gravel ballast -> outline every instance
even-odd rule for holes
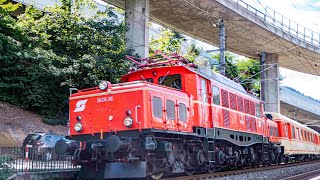
[[[300,167],[298,163],[297,166],[282,168],[274,169],[263,171],[254,172],[243,174],[233,175],[226,177],[213,178],[216,180],[277,180],[291,176],[300,174],[319,169],[320,165],[320,162],[316,162],[314,163],[301,165]]]

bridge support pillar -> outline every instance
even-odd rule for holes
[[[149,32],[149,0],[125,0],[125,22],[126,24],[129,29],[126,33],[126,46],[128,49],[132,49],[142,58],[146,58],[148,55]]]
[[[279,87],[279,74],[278,59],[278,55],[274,54],[268,54],[263,52],[261,58],[261,100],[265,102],[265,111],[271,112],[275,112],[280,113],[280,108]]]

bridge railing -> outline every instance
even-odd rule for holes
[[[245,8],[255,14],[261,20],[265,22],[265,23],[274,27],[304,42],[317,47],[320,47],[320,34],[309,29],[295,22],[284,16],[280,13],[266,6],[263,11],[261,11],[250,5],[242,0],[233,0],[239,7],[239,5]]]
[[[78,169],[81,167],[72,165],[72,156],[66,155],[61,156],[55,154],[54,149],[50,148],[31,148],[25,147],[27,148],[19,147],[0,147],[0,179],[4,179],[18,172],[37,172],[46,171],[67,170]]]

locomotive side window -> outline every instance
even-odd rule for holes
[[[245,113],[249,114],[250,112],[249,100],[245,99],[244,100],[244,107]]]
[[[256,103],[256,116],[260,118],[261,118],[260,104]]]
[[[212,87],[212,91],[213,103],[216,105],[220,105],[220,91],[218,87],[213,85]]]
[[[179,74],[173,74],[175,75],[162,76],[158,78],[158,83],[159,85],[163,85],[169,87],[170,87],[181,90],[182,89],[181,80],[181,75]]]
[[[250,114],[254,116],[256,112],[255,111],[255,103],[251,101],[250,102]]]
[[[162,99],[158,97],[155,97],[155,95],[152,99],[152,106],[153,116],[158,118],[162,118],[163,107],[162,106]]]
[[[243,112],[243,99],[244,98],[237,96],[238,104],[238,110],[242,112]]]
[[[173,101],[171,100],[167,100],[166,102],[166,106],[167,118],[171,120],[174,120],[175,118],[175,106]]]
[[[229,104],[228,91],[221,89],[222,99],[222,106],[225,107],[229,108]]]
[[[236,95],[232,93],[229,93],[230,101],[230,108],[234,110],[237,110]]]
[[[179,112],[178,110],[179,120],[182,121],[186,121],[187,119],[186,113],[187,115],[186,109],[186,105],[182,103],[179,103]]]

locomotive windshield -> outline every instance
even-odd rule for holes
[[[142,79],[142,80],[147,82],[154,83],[154,82],[153,78],[145,78],[147,79]]]
[[[179,74],[173,74],[175,75],[162,76],[158,78],[158,81],[159,85],[163,85],[169,87],[170,87],[181,90],[182,89],[181,80],[181,75]]]

